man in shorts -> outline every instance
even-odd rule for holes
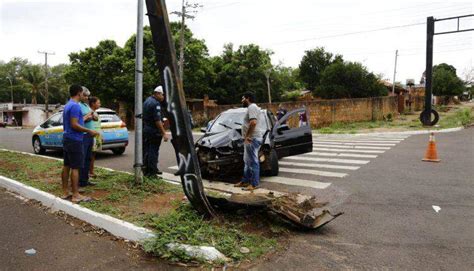
[[[84,133],[87,133],[93,136],[97,135],[97,131],[91,130],[84,127],[84,122],[79,103],[82,97],[83,89],[81,85],[71,85],[69,89],[70,95],[70,99],[64,108],[63,115],[63,124],[64,128],[63,143],[64,163],[62,173],[62,181],[63,199],[71,198],[71,201],[77,203],[92,200],[89,198],[79,194],[79,171],[84,165],[83,140]],[[70,178],[71,182],[71,186],[72,194],[69,193],[68,182]]]

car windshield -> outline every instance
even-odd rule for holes
[[[120,117],[113,112],[98,112],[100,119],[102,123],[109,122],[119,122],[121,121]]]
[[[234,112],[230,112],[226,113],[223,113],[215,120],[210,128],[207,132],[212,133],[219,133],[229,129],[241,129],[242,124],[245,113],[243,112],[236,113]]]

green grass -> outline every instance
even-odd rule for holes
[[[390,116],[386,116],[386,120],[376,121],[370,121],[346,123],[339,122],[333,123],[329,126],[313,130],[316,132],[323,134],[335,134],[342,133],[346,134],[357,133],[364,131],[375,131],[376,129],[393,130],[419,130],[424,128],[418,118],[419,112],[417,114],[407,115],[401,115],[396,117]],[[443,129],[464,126],[474,122],[474,116],[471,107],[465,107],[461,106],[451,109],[445,106],[435,108],[437,109],[440,115],[440,120],[434,129]]]
[[[218,220],[205,220],[186,202],[182,202],[183,194],[180,186],[170,184],[160,179],[153,179],[145,178],[142,184],[134,185],[134,176],[125,173],[108,171],[100,168],[95,168],[97,186],[85,188],[85,195],[103,194],[92,202],[81,203],[81,205],[92,210],[118,218],[151,229],[157,233],[157,237],[144,243],[144,250],[158,256],[173,261],[195,261],[202,262],[202,259],[191,259],[183,253],[178,251],[171,252],[165,248],[167,243],[180,243],[192,245],[202,245],[213,246],[235,262],[246,259],[254,259],[279,247],[276,236],[280,236],[285,230],[280,224],[269,221],[267,226],[261,227],[262,217],[257,218],[250,216],[243,217],[233,214],[225,214]],[[60,196],[62,192],[60,176],[63,162],[12,152],[0,151],[0,174],[41,190]],[[158,196],[176,196],[171,203],[173,208],[162,213],[146,213],[141,209],[143,202]],[[259,224],[262,231],[250,232],[243,227]],[[249,248],[251,253],[245,254],[239,253],[242,246]]]
[[[465,126],[473,122],[474,122],[474,114],[473,114],[471,109],[467,108],[462,108],[455,111],[454,114],[451,114],[443,118],[440,118],[439,125],[446,128],[450,128],[462,126]]]
[[[149,217],[144,223],[151,227],[158,233],[157,237],[144,243],[144,250],[154,254],[174,261],[182,259],[183,255],[180,251],[170,251],[166,249],[166,244],[173,243],[182,243],[192,245],[214,246],[225,255],[236,261],[244,259],[254,259],[270,250],[274,250],[278,245],[275,239],[269,238],[254,234],[249,234],[244,231],[239,223],[226,222],[222,224],[217,224],[217,221],[211,222],[205,220],[201,217],[187,204],[180,204],[180,206],[172,212],[162,217]],[[239,251],[242,246],[250,249],[250,254],[243,254]]]

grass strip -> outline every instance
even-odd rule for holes
[[[160,179],[154,179],[144,178],[144,182],[138,185],[134,184],[134,176],[119,172],[114,172],[98,168],[94,171],[97,176],[93,181],[98,185],[85,188],[84,194],[95,198],[93,202],[81,203],[81,206],[151,229],[156,233],[156,238],[146,241],[143,246],[144,250],[157,256],[173,261],[179,261],[183,262],[194,261],[202,262],[202,259],[192,259],[182,252],[177,251],[171,252],[166,249],[166,243],[178,243],[194,245],[214,246],[226,256],[236,262],[247,259],[254,259],[278,248],[278,242],[281,232],[273,229],[279,229],[278,222],[274,223],[268,219],[263,225],[261,214],[256,212],[243,216],[232,214],[223,214],[221,218],[212,221],[203,219],[190,205],[184,197],[180,186],[170,184]],[[57,196],[61,196],[61,178],[62,162],[44,158],[14,152],[0,151],[0,174],[41,190]],[[244,254],[240,252],[241,247],[248,247],[250,252]]]
[[[419,120],[419,112],[415,113],[409,114],[403,114],[394,118],[390,117],[380,121],[369,121],[345,123],[339,122],[332,123],[331,125],[313,130],[316,132],[323,134],[351,134],[363,132],[390,131],[402,131],[421,130],[425,128]],[[446,129],[469,125],[469,124],[474,122],[473,106],[465,105],[458,105],[454,106],[439,106],[435,107],[441,118],[436,127],[432,127],[432,129]]]

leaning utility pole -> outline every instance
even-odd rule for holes
[[[395,92],[395,84],[396,72],[397,64],[398,52],[398,48],[395,53],[395,59],[394,72],[393,79],[392,94],[396,93]]]
[[[180,57],[178,65],[179,65],[179,74],[181,81],[183,81],[184,75],[184,57],[185,37],[184,33],[185,31],[185,19],[189,19],[193,20],[195,17],[194,15],[190,15],[190,13],[195,14],[197,13],[196,9],[202,7],[202,5],[197,3],[191,4],[184,0],[182,0],[182,4],[181,11],[175,11],[170,13],[179,16],[181,16],[181,21],[180,44]]]
[[[142,135],[143,131],[142,127],[142,115],[143,107],[142,103],[143,97],[143,0],[138,0],[137,15],[137,32],[136,39],[135,82],[135,147],[134,154],[135,184],[142,183],[143,179],[142,167],[143,165],[143,142]]]
[[[48,53],[49,55],[53,55],[56,53],[52,52],[42,51],[38,51],[38,53],[43,54],[44,54],[45,58],[45,104],[46,118],[50,117],[49,116],[49,107],[48,109],[49,104],[49,100],[48,81],[48,63],[47,65]]]

